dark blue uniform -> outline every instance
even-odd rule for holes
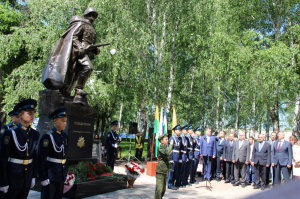
[[[174,134],[170,137],[169,142],[170,143],[173,139],[173,150],[170,156],[170,162],[172,163],[172,167],[169,172],[168,181],[168,188],[174,188],[174,183],[176,179],[176,187],[178,187],[180,186],[179,181],[179,172],[180,170],[178,169],[180,157],[180,144],[179,137]]]
[[[183,135],[180,136],[180,140],[181,146],[180,145],[181,157],[181,161],[182,159],[181,165],[180,180],[180,184],[185,187],[187,185],[186,176],[186,163],[189,161],[187,151],[187,142],[188,142],[185,136]]]
[[[51,130],[46,133],[41,137],[38,149],[38,168],[39,178],[41,182],[50,179],[50,184],[42,187],[41,196],[42,199],[51,198],[62,198],[64,183],[66,179],[68,171],[68,155],[69,139],[69,135],[63,131],[58,131],[54,126]]]
[[[105,141],[105,143],[107,147],[107,161],[106,165],[111,167],[112,170],[114,170],[114,165],[116,158],[118,154],[118,148],[116,148],[112,145],[117,144],[119,144],[120,140],[120,138],[118,134],[112,130],[113,131],[108,132]]]
[[[0,187],[9,186],[8,192],[5,194],[5,198],[13,199],[16,198],[20,199],[27,198],[30,189],[32,178],[36,178],[37,174],[37,160],[36,155],[37,145],[39,137],[39,133],[35,130],[29,127],[23,127],[20,122],[19,124],[4,132],[2,139],[2,145],[0,163]],[[18,163],[14,163],[17,161]]]
[[[195,178],[197,169],[200,159],[200,137],[197,137],[196,134],[193,138],[194,154],[194,159],[191,171],[191,174],[192,178],[190,179],[190,183],[194,183],[196,182]]]
[[[186,135],[187,145],[187,152],[189,161],[187,162],[186,163],[186,170],[185,175],[186,179],[185,180],[187,184],[189,184],[188,181],[189,176],[191,181],[192,177],[191,173],[194,159],[194,153],[193,138],[188,134]]]

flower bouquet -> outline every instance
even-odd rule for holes
[[[65,193],[69,191],[73,186],[75,182],[75,175],[73,173],[69,172],[68,172],[64,187],[63,193]]]
[[[130,162],[129,162],[125,164],[125,171],[129,177],[135,179],[141,176],[141,173],[142,175],[145,171],[145,169],[140,165],[136,163]]]

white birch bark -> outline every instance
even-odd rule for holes
[[[225,122],[226,109],[227,99],[226,95],[228,82],[229,72],[229,67],[228,65],[227,70],[225,85],[223,97],[223,111],[222,122],[221,126],[222,124],[222,130],[224,130]]]
[[[219,129],[219,114],[220,100],[220,95],[221,91],[220,84],[220,77],[219,73],[217,77],[218,83],[218,95],[217,99],[216,112],[216,129]]]
[[[240,106],[239,108],[240,100],[240,76],[239,74],[237,89],[237,95],[236,110],[236,117],[235,128],[235,132],[238,132],[239,128],[239,120]]]

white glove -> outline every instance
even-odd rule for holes
[[[32,178],[32,180],[30,188],[33,188],[35,185],[35,178]]]
[[[5,192],[3,193],[7,193],[9,188],[9,186],[4,186],[6,187],[0,187],[0,191]]]
[[[42,186],[46,186],[50,184],[50,183],[49,179],[46,180],[41,182]]]
[[[115,148],[118,148],[118,144],[113,144],[114,149]]]

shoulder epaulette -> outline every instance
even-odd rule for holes
[[[18,126],[16,125],[12,127],[9,129],[14,130],[18,128]]]
[[[46,134],[50,135],[51,134],[53,133],[53,130],[49,130]]]

